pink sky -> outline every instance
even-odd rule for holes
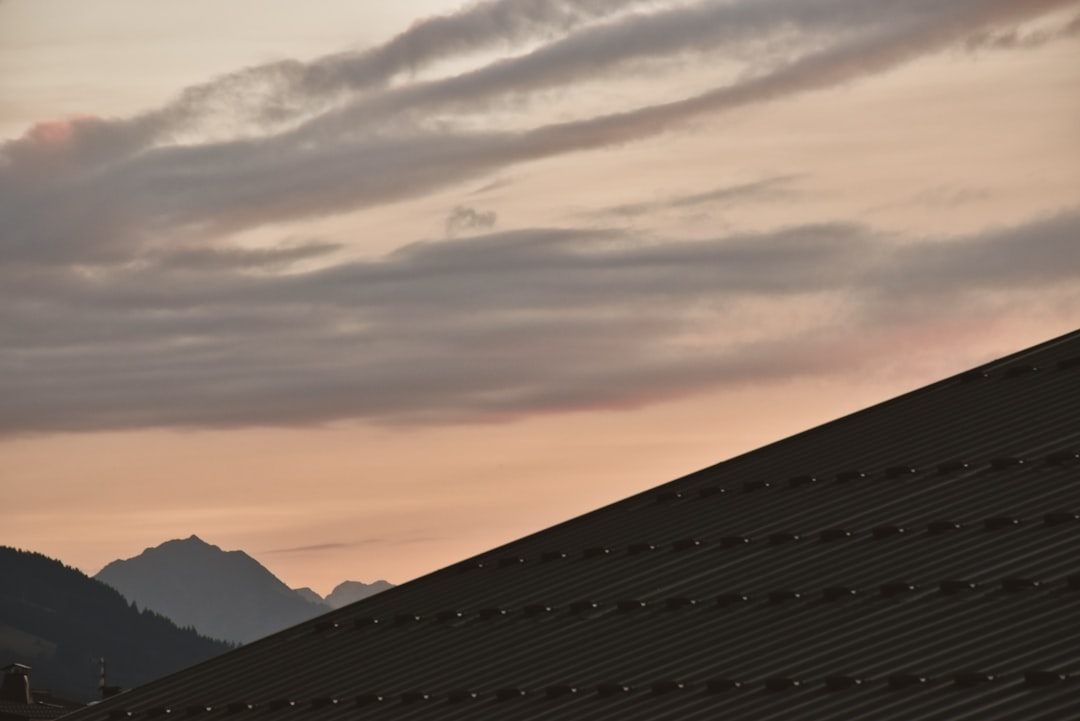
[[[765,443],[1078,327],[1080,301],[1080,1],[968,0],[883,4],[869,0],[682,1],[494,0],[474,6],[430,0],[388,4],[262,1],[147,4],[133,0],[5,0],[0,5],[0,468],[5,489],[0,542],[48,554],[92,573],[111,560],[192,533],[227,549],[245,549],[288,583],[325,593],[343,579],[402,581]]]

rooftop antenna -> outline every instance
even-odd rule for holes
[[[111,686],[106,683],[106,661],[105,657],[99,657],[99,667],[100,671],[99,678],[99,692],[102,699],[108,698],[121,692],[122,688],[116,685]]]

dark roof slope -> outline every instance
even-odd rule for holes
[[[36,702],[31,704],[19,703],[0,700],[0,721],[50,721],[69,712],[72,708],[56,705]]]
[[[78,713],[72,720],[152,719],[164,709],[213,721],[244,713],[276,721],[379,719],[945,719],[1080,719],[1080,461],[1080,330],[658,487],[334,612]]]

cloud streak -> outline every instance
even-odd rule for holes
[[[1064,0],[959,0],[949,5],[916,3],[906,20],[848,35],[822,49],[813,49],[751,77],[680,100],[515,131],[484,130],[459,132],[408,127],[360,134],[335,126],[314,141],[303,130],[224,142],[157,148],[132,157],[121,156],[114,162],[65,172],[65,141],[58,141],[58,168],[41,162],[42,173],[23,173],[25,141],[9,143],[0,154],[0,221],[9,231],[0,242],[0,257],[17,262],[117,262],[156,238],[179,232],[218,235],[268,223],[345,212],[422,195],[517,164],[642,140],[674,129],[694,119],[846,83],[886,71],[990,27],[1013,24],[1070,4]],[[802,17],[782,0],[771,0],[763,5],[776,11],[776,24]],[[816,0],[809,7],[837,9],[855,0]],[[656,18],[637,14],[624,22],[646,25]],[[588,56],[574,61],[584,67]]]
[[[984,49],[999,50],[1031,49],[1080,34],[1080,14],[1070,20],[1052,27],[1023,32],[1016,28],[1000,31],[985,31],[974,34],[966,42],[967,49],[975,51]]]
[[[659,212],[713,205],[723,205],[737,202],[756,201],[773,201],[791,197],[797,193],[791,186],[797,176],[788,175],[772,177],[750,182],[721,187],[704,192],[679,195],[658,200],[619,204],[592,211],[590,215],[610,215],[629,218],[652,215]]]
[[[163,141],[168,143],[175,135],[222,123],[239,130],[246,121],[256,120],[271,125],[327,107],[343,93],[383,87],[399,75],[411,75],[441,61],[497,47],[539,39],[550,39],[580,26],[642,4],[646,0],[489,0],[468,5],[455,13],[420,20],[382,45],[361,51],[336,53],[307,62],[284,60],[246,68],[189,87],[161,108],[123,119],[80,117],[65,123],[64,165],[96,165],[132,155]],[[46,123],[33,128],[21,142],[10,143],[6,151],[9,161],[20,162],[23,168],[55,163],[55,148],[40,148],[40,133],[58,125]]]
[[[974,304],[1073,287],[1080,283],[1080,210],[1027,223],[966,237],[913,240],[887,247],[881,233],[853,224],[806,225],[766,234],[725,236],[706,241],[650,240],[619,230],[537,229],[410,245],[378,259],[283,275],[252,276],[226,264],[195,275],[173,260],[90,279],[73,272],[52,272],[21,288],[5,286],[0,341],[5,349],[0,376],[0,430],[5,434],[156,427],[230,427],[315,424],[359,419],[381,424],[500,421],[532,414],[636,406],[714,389],[800,376],[850,372],[867,354],[844,355],[860,343],[854,328],[893,327],[905,308],[933,306],[940,322],[969,317]],[[805,319],[783,340],[756,331],[770,318],[801,314],[814,302],[829,310]]]
[[[379,538],[369,538],[351,542],[331,542],[293,547],[279,548],[263,551],[266,554],[297,554],[338,550],[345,550],[367,545],[373,545],[387,543],[387,539]]]

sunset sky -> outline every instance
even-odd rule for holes
[[[0,543],[42,552],[89,572],[172,538],[190,536],[250,553],[288,583],[325,593],[343,579],[401,582],[601,505],[1080,326],[1080,1],[1065,0],[495,0],[472,5],[446,0],[184,0],[0,0]]]

